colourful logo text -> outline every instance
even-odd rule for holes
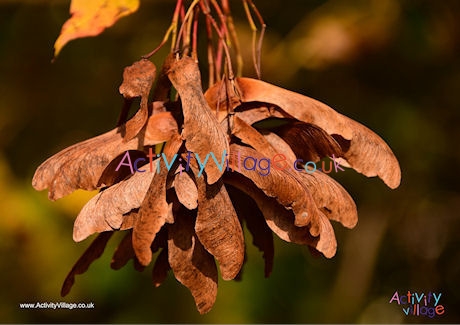
[[[403,306],[402,310],[406,316],[425,316],[431,318],[442,315],[444,314],[445,310],[444,306],[440,304],[442,293],[433,293],[435,292],[422,293],[412,292],[408,291],[407,294],[398,294],[397,290],[393,295],[389,302],[390,304],[395,302],[396,303]]]
[[[246,170],[257,171],[261,176],[265,176],[269,175],[272,168],[278,170],[283,170],[290,167],[285,154],[276,154],[271,158],[256,158],[248,155],[243,160],[239,151],[237,154],[238,159],[234,164],[230,164],[228,160],[228,155],[225,150],[219,160],[213,152],[208,153],[204,158],[197,153],[193,153],[188,150],[185,160],[180,157],[176,153],[169,162],[165,154],[154,154],[152,148],[149,148],[148,160],[145,158],[138,158],[132,162],[129,151],[126,152],[116,169],[117,172],[123,166],[129,167],[132,174],[135,172],[147,172],[147,162],[151,173],[155,169],[158,174],[160,171],[160,163],[155,163],[156,167],[154,169],[154,162],[157,157],[163,160],[168,171],[171,169],[176,160],[185,162],[185,168],[179,163],[179,171],[189,171],[192,157],[195,158],[199,166],[199,172],[197,176],[200,177],[208,163],[214,163],[221,172],[225,167],[227,171],[240,171],[244,168]],[[336,161],[336,157],[332,155],[328,170],[326,170],[326,162],[322,160],[320,168],[317,168],[316,163],[312,161],[305,162],[301,159],[296,159],[291,166],[297,171],[305,171],[310,174],[318,170],[326,173],[330,173],[334,167],[335,172],[344,171],[341,165]]]

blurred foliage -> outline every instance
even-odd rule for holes
[[[354,230],[336,229],[339,245],[338,254],[332,259],[314,258],[304,249],[276,240],[274,272],[269,279],[263,279],[263,263],[259,252],[250,245],[250,235],[246,234],[249,251],[242,282],[221,282],[217,302],[210,314],[200,317],[188,291],[171,276],[159,289],[152,286],[148,270],[138,274],[130,264],[118,272],[109,268],[111,254],[118,239],[112,240],[103,257],[92,265],[85,275],[77,277],[73,291],[66,299],[59,296],[62,280],[89,242],[72,243],[72,223],[79,210],[93,193],[78,192],[56,202],[48,202],[46,193],[33,191],[30,183],[34,170],[43,160],[64,147],[113,128],[122,104],[122,97],[118,94],[123,68],[151,50],[160,42],[174,8],[173,1],[142,1],[139,10],[96,38],[77,40],[66,46],[54,64],[50,63],[55,39],[68,15],[69,1],[0,1],[0,246],[1,260],[0,322],[112,322],[273,323],[348,322],[383,323],[460,322],[460,195],[458,167],[460,162],[458,143],[460,136],[460,3],[455,0],[329,0],[257,1],[268,25],[262,57],[262,72],[265,80],[324,101],[339,111],[366,125],[387,140],[401,163],[403,178],[401,187],[392,191],[377,179],[368,179],[351,171],[335,175],[357,202],[360,220]],[[406,317],[399,306],[387,303],[395,291],[440,292],[447,313],[441,318]],[[95,302],[95,310],[21,310],[18,303],[37,302]],[[250,31],[237,1],[233,7],[242,44],[250,44]],[[245,75],[255,76],[247,46]],[[167,51],[162,50],[153,59],[158,66]]]

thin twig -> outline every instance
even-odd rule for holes
[[[222,65],[223,55],[223,46],[222,42],[218,42],[216,53],[216,58],[215,63],[216,61],[216,72],[217,76],[220,76],[221,74]]]
[[[237,68],[237,76],[242,76],[243,68],[243,59],[240,47],[240,45],[233,19],[228,1],[229,0],[222,0],[222,8],[225,15],[228,27],[229,35],[230,35],[231,41],[234,46],[236,56]]]
[[[258,9],[254,3],[253,0],[247,0],[250,4],[252,9],[256,15],[258,19],[261,26],[261,31],[257,47],[257,52],[256,54],[257,62],[259,73],[261,73],[261,55],[263,42],[264,34],[265,36],[266,25],[261,14],[260,13]]]
[[[192,58],[196,60],[198,59],[198,48],[197,50],[198,42],[198,32],[199,18],[199,7],[196,7],[196,12],[194,15],[193,25],[192,38]]]
[[[259,79],[260,79],[260,71],[257,63],[256,48],[257,28],[253,20],[249,6],[247,0],[243,0],[243,5],[247,18],[250,27],[252,31],[252,55],[254,67],[256,71],[256,73]]]
[[[194,8],[197,4],[201,3],[201,0],[194,0],[187,11],[183,19],[180,30],[179,31],[177,40],[174,48],[174,52],[179,52],[180,43],[182,36],[182,35],[184,32],[185,25],[186,25],[190,16],[191,15]]]
[[[229,79],[234,79],[234,75],[232,65],[231,59],[230,52],[225,40],[225,37],[214,19],[211,15],[209,10],[209,6],[207,9],[203,2],[199,2],[202,6],[202,10],[204,14],[208,17],[211,23],[219,37],[221,43],[225,52],[227,61],[227,66],[229,75]]]
[[[222,41],[219,41],[217,47],[215,64],[216,66],[216,78],[219,80],[221,72],[222,66],[223,50],[223,45]],[[225,35],[225,42],[227,42],[227,38],[228,32],[226,28],[226,23],[225,18],[222,13],[222,11],[216,1],[217,0],[210,0],[213,6],[219,17],[219,19],[221,23],[221,31],[222,35]],[[207,2],[206,3],[210,13],[209,3]]]
[[[213,85],[215,82],[215,69],[214,54],[213,43],[212,41],[213,39],[212,24],[209,18],[210,17],[206,17],[206,24],[207,38],[208,42],[207,47],[208,62],[209,70],[209,85]]]
[[[183,0],[178,0],[174,11],[173,18],[169,27],[166,32],[164,37],[160,44],[153,50],[147,54],[142,56],[143,59],[148,59],[152,56],[159,50],[163,47],[168,40],[171,34],[173,35],[172,38],[172,46],[174,45],[176,40],[178,19],[179,13],[182,6],[182,4]]]
[[[163,39],[159,45],[153,50],[147,54],[146,54],[140,57],[143,59],[148,59],[152,56],[159,50],[161,49],[168,40],[171,33],[175,28],[174,24],[172,23],[165,34],[164,38]]]
[[[184,37],[183,48],[183,54],[184,56],[188,56],[189,52],[191,49],[191,40],[192,34],[193,22],[195,19],[196,10],[196,6],[188,18],[188,20],[184,21],[185,27],[186,26],[183,31],[184,34],[183,39]]]
[[[261,78],[261,51],[263,39],[265,33],[266,25],[260,13],[255,5],[252,0],[243,0],[243,4],[247,17],[250,27],[253,32],[252,41],[252,45],[253,49],[252,50],[253,60],[255,67],[256,73],[259,79]],[[258,42],[257,39],[257,28],[252,17],[250,8],[254,12],[261,26],[261,32]]]
[[[184,8],[183,7],[183,0],[178,0],[176,4],[176,7],[174,12],[173,19],[174,26],[173,35],[171,43],[171,50],[172,52],[176,43],[177,37],[177,28],[179,20],[179,16],[181,12]]]

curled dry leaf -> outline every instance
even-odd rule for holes
[[[221,157],[228,153],[228,144],[227,137],[219,126],[216,118],[210,109],[205,99],[201,85],[201,79],[198,65],[191,57],[184,57],[178,60],[170,59],[170,67],[168,75],[173,85],[177,90],[180,96],[184,118],[184,123],[182,135],[185,140],[185,145],[188,150],[197,154],[203,159],[212,151],[216,157]],[[214,164],[207,164],[205,170],[208,184],[213,184],[222,176],[223,172]]]
[[[104,170],[110,163],[113,159],[129,150],[134,150],[139,148],[143,145],[154,145],[168,140],[175,134],[177,134],[177,125],[171,114],[165,112],[151,117],[153,120],[152,125],[162,125],[164,128],[159,127],[157,132],[150,131],[149,137],[140,136],[132,139],[125,143],[120,133],[115,129],[106,133],[71,146],[61,151],[48,159],[38,167],[34,175],[32,183],[33,187],[37,190],[49,189],[49,200],[55,200],[72,193],[75,189],[93,190],[98,188],[99,180]]]
[[[214,259],[205,249],[196,236],[194,229],[194,217],[189,214],[184,208],[178,215],[174,223],[168,226],[168,260],[171,267],[177,280],[187,287],[191,292],[194,298],[198,311],[203,314],[209,311],[212,307],[216,299],[217,293],[217,271]]]

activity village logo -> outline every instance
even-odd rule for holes
[[[398,294],[396,290],[389,302],[390,303],[396,303],[401,306],[402,304],[402,310],[406,316],[425,316],[430,318],[434,318],[436,316],[440,316],[444,314],[445,310],[444,306],[440,304],[442,293],[436,293],[432,292],[424,293],[410,292]]]

